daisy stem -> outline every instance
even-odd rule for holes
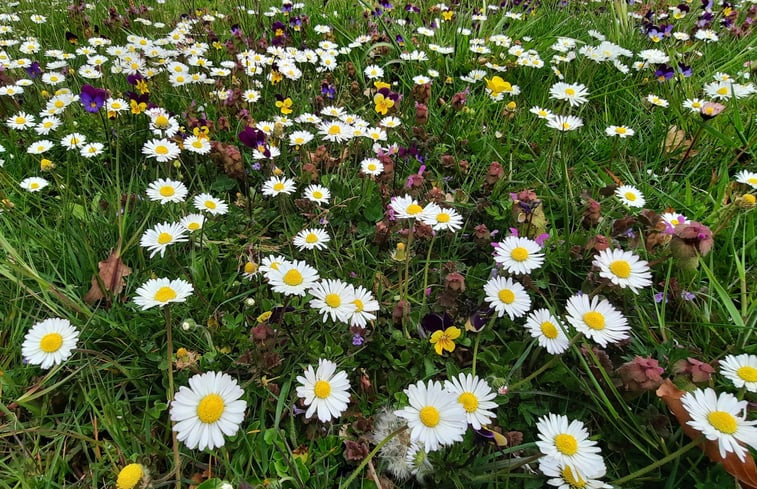
[[[165,308],[166,329],[167,351],[167,363],[169,385],[168,398],[169,404],[173,401],[174,395],[173,362],[173,355],[172,332],[170,306]],[[181,481],[181,473],[179,449],[177,437],[177,433],[172,430],[172,440],[174,463],[174,473],[176,484],[176,488],[180,489]]]
[[[612,482],[611,485],[618,488],[619,486],[651,471],[679,457],[691,449],[701,444],[704,440],[704,436],[702,435],[693,440],[676,451],[661,459],[651,464],[628,475]]]
[[[424,270],[424,275],[423,292],[423,297],[421,307],[421,314],[424,311],[427,300],[427,295],[426,291],[428,286],[428,273],[430,266],[430,262],[431,254],[436,235],[437,234],[433,234],[428,248]]]
[[[682,168],[689,156],[700,136],[704,128],[705,122],[702,122],[685,153],[673,172],[673,174],[677,174]]]
[[[538,369],[526,377],[509,386],[509,390],[513,391],[518,387],[523,384],[525,384],[535,378],[561,360],[561,355],[553,355],[551,359],[545,363]],[[573,345],[582,335],[578,334],[570,340],[570,345]]]
[[[351,483],[360,473],[384,445],[385,445],[393,438],[408,429],[407,424],[391,433],[374,447],[374,448],[349,477],[344,483],[340,484],[340,489],[347,488]]]
[[[405,337],[409,339],[410,335],[408,331],[407,326],[409,319],[409,312],[408,308],[409,304],[407,300],[409,285],[409,264],[411,252],[411,248],[413,239],[413,231],[414,227],[411,219],[409,223],[408,237],[405,260],[405,268],[404,277],[405,281],[403,285],[404,287],[404,291],[401,290],[401,299],[405,302],[405,306],[403,309],[403,317],[402,326]]]
[[[476,338],[474,342],[473,356],[472,363],[472,370],[471,374],[474,376],[476,375],[476,371],[477,357],[479,346],[481,335],[480,333],[476,335]]]

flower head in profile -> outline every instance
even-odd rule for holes
[[[48,181],[40,177],[28,177],[20,182],[19,185],[22,188],[30,192],[37,192],[49,185]]]
[[[461,330],[456,327],[452,326],[442,330],[438,330],[433,333],[432,334],[429,341],[433,345],[435,350],[438,355],[442,355],[444,350],[451,352],[455,350],[455,345],[454,341],[459,338],[461,334]]]
[[[168,179],[158,179],[150,183],[146,192],[151,201],[158,201],[162,204],[165,204],[169,202],[175,202],[173,203],[183,202],[186,197],[188,190],[185,185],[181,182]]]
[[[350,384],[347,375],[344,371],[338,371],[335,363],[325,359],[319,359],[317,368],[313,369],[313,365],[308,365],[303,375],[296,378],[299,384],[296,389],[297,396],[303,399],[304,404],[308,407],[304,415],[309,418],[315,413],[320,421],[325,422],[338,418],[348,408]]]

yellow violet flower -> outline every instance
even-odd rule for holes
[[[381,81],[378,80],[374,82],[374,87],[378,90],[382,89],[383,88],[390,88],[391,85],[388,83]]]
[[[492,92],[491,95],[496,97],[500,93],[511,89],[511,83],[504,81],[500,76],[495,76],[491,79],[485,79],[486,83],[488,89]]]
[[[394,101],[391,99],[386,97],[382,94],[379,93],[374,96],[375,110],[378,114],[386,115],[389,109],[394,106]]]
[[[434,345],[434,349],[438,355],[442,355],[444,350],[451,352],[455,350],[455,345],[454,340],[460,337],[462,331],[458,328],[453,326],[442,331],[442,330],[435,331],[430,338],[430,343]]]
[[[276,101],[275,105],[279,108],[282,114],[289,114],[293,112],[291,108],[293,104],[293,102],[291,98],[288,97],[281,101]]]

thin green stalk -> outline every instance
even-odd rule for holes
[[[173,361],[172,329],[171,320],[170,306],[165,308],[166,331],[167,349],[167,363],[169,385],[168,398],[169,404],[173,401],[174,397]],[[180,489],[181,485],[181,464],[178,441],[176,432],[172,430],[172,441],[174,464],[174,473],[176,485],[176,489]],[[171,424],[173,428],[173,422]]]
[[[621,485],[645,474],[679,457],[691,449],[697,446],[703,442],[705,436],[700,436],[681,448],[665,457],[656,461],[649,465],[611,483],[611,485],[617,487]]]
[[[393,438],[408,429],[407,424],[391,433],[378,444],[376,446],[353,472],[344,483],[340,484],[340,489],[346,489],[352,482],[362,471],[365,467],[380,450],[384,446]]]
[[[424,270],[423,288],[422,291],[423,297],[421,305],[421,313],[423,313],[427,300],[428,277],[428,273],[430,265],[431,254],[434,242],[436,238],[436,234],[434,234],[431,240],[428,248]]]

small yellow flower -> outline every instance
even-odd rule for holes
[[[442,355],[444,350],[451,352],[455,350],[455,345],[454,340],[460,337],[462,331],[458,328],[453,326],[442,331],[442,330],[435,331],[430,338],[430,343],[434,345],[434,349],[438,355]]]
[[[283,76],[280,72],[276,71],[272,71],[270,75],[270,81],[272,85],[274,85],[282,81],[283,80]]]
[[[136,83],[136,88],[139,92],[141,94],[149,93],[149,89],[145,80],[138,80]]]
[[[268,321],[271,317],[273,313],[272,311],[266,311],[258,316],[257,318],[257,322],[260,323],[264,323]]]
[[[390,84],[382,81],[378,81],[378,80],[374,82],[374,87],[378,90],[382,89],[383,88],[390,88]]]
[[[288,114],[292,113],[292,109],[291,108],[293,104],[293,102],[291,98],[287,97],[282,101],[276,101],[275,105],[279,108],[282,114]]]
[[[126,466],[119,472],[116,483],[117,489],[132,489],[137,486],[143,477],[144,473],[142,464],[133,463]]]
[[[451,21],[454,15],[454,12],[450,10],[449,10],[442,12],[442,16],[445,21]]]
[[[394,106],[394,101],[391,99],[386,97],[382,94],[379,93],[374,96],[375,110],[378,114],[386,115],[389,109]]]
[[[511,89],[511,83],[504,81],[500,76],[495,76],[491,79],[485,79],[486,84],[488,89],[491,91],[491,95],[496,97],[500,93]]]
[[[135,114],[140,114],[146,110],[147,106],[148,105],[144,102],[138,103],[137,101],[132,99],[130,102],[131,113],[137,115]]]
[[[48,159],[42,159],[40,162],[40,167],[41,171],[47,171],[51,170],[56,167],[55,166],[54,162]]]

